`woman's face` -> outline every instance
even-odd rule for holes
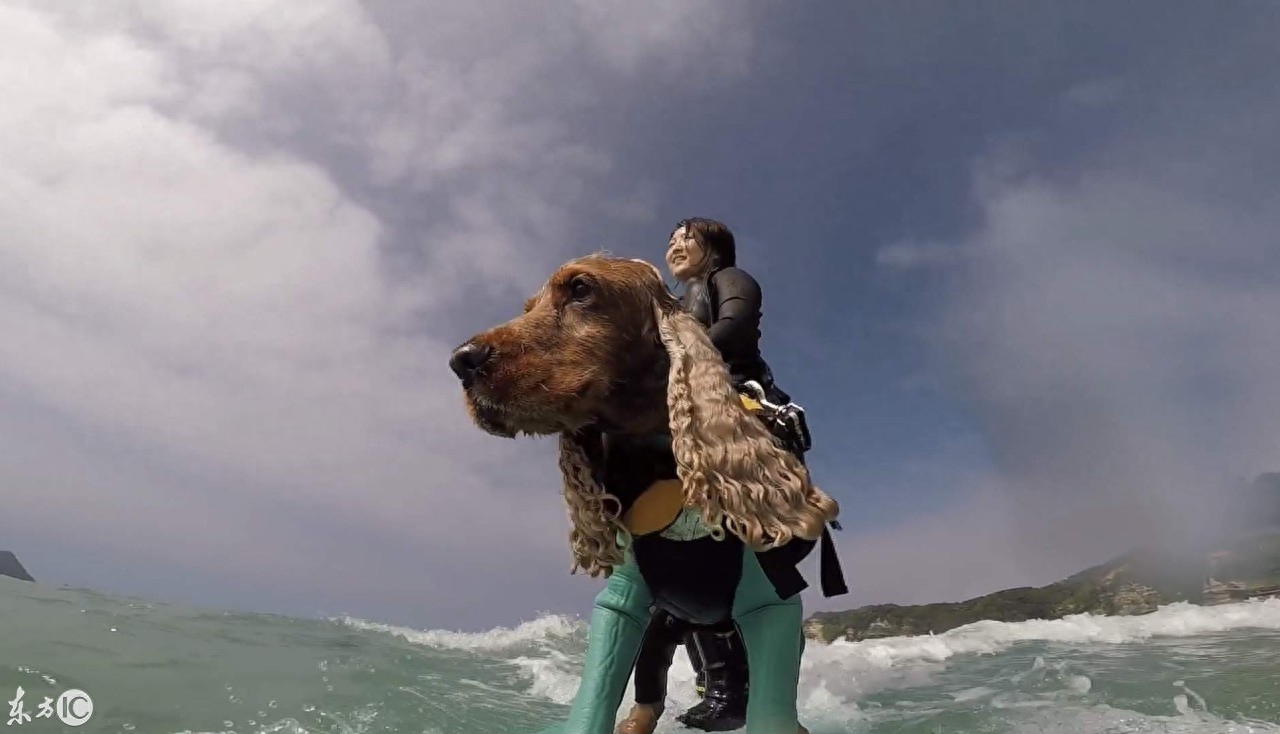
[[[694,238],[687,232],[685,227],[680,227],[671,236],[665,256],[665,261],[672,276],[681,282],[701,274],[708,263],[709,259],[707,250]]]

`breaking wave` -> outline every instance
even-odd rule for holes
[[[805,721],[828,731],[878,731],[881,725],[913,732],[912,724],[977,710],[1015,731],[1046,733],[1087,732],[1217,733],[1280,732],[1280,725],[1238,714],[1225,719],[1183,680],[1171,681],[1140,711],[1119,707],[1097,688],[1098,670],[1116,666],[1116,660],[1156,650],[1149,643],[1166,640],[1176,652],[1180,640],[1193,650],[1215,635],[1280,631],[1280,598],[1209,607],[1175,603],[1143,616],[1117,617],[1083,614],[1060,619],[1017,622],[983,621],[934,635],[808,644],[802,663],[800,708]],[[477,633],[408,630],[351,619],[342,622],[357,629],[389,633],[415,644],[473,653],[512,652],[507,662],[519,669],[527,694],[562,706],[572,702],[586,641],[584,623],[568,617],[546,616],[520,625]],[[692,668],[684,654],[678,654],[671,670],[668,710],[680,710],[695,703]],[[925,701],[912,700],[927,689],[933,694]],[[678,731],[669,721],[659,731]]]

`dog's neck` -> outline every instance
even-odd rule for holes
[[[656,350],[653,354],[638,358],[630,363],[630,368],[615,383],[610,393],[607,406],[596,418],[596,427],[601,431],[608,434],[632,436],[643,436],[669,433],[669,424],[667,394],[667,381],[671,362],[665,351]]]

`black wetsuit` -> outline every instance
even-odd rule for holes
[[[638,703],[655,704],[665,700],[667,675],[676,646],[688,639],[688,653],[695,668],[701,670],[702,662],[694,652],[688,635],[696,628],[707,631],[735,629],[731,617],[734,597],[742,572],[742,541],[730,533],[721,541],[708,536],[692,540],[669,539],[655,532],[632,538],[633,553],[652,598],[654,612],[634,667],[635,698]],[[595,467],[604,467],[602,482],[620,503],[619,515],[624,515],[645,491],[659,481],[678,478],[669,435],[647,436],[610,436],[607,442],[594,439],[583,443]],[[686,562],[692,544],[698,546],[699,565],[691,565]],[[745,674],[745,657],[741,666]]]
[[[695,624],[710,625],[721,623],[729,619],[736,589],[742,572],[742,541],[730,533],[721,541],[708,536],[691,540],[677,540],[663,537],[659,531],[632,538],[633,552],[656,606]],[[620,515],[624,515],[641,494],[661,480],[677,479],[678,475],[669,435],[641,436],[610,435],[608,442],[592,442],[588,452],[602,452],[601,461],[592,464],[604,467],[603,484],[620,503]],[[693,546],[703,564],[691,567],[686,561]]]
[[[755,380],[765,387],[771,402],[786,404],[791,397],[775,386],[771,370],[761,355],[759,344],[761,336],[760,325],[762,314],[762,291],[756,280],[742,269],[734,266],[712,271],[708,278],[689,281],[681,301],[683,306],[696,318],[707,327],[710,339],[720,352],[735,383],[740,384],[748,380]]]

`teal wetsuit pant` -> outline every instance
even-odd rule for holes
[[[780,598],[758,562],[754,552],[745,546],[741,577],[735,593],[732,615],[740,630],[746,650],[749,669],[749,696],[745,731],[749,734],[792,734],[798,725],[796,702],[800,663],[804,642],[801,627],[803,613],[799,593],[786,600]],[[605,588],[597,595],[590,621],[588,649],[582,679],[566,722],[545,730],[544,734],[612,734],[623,697],[646,627],[649,623],[652,598],[629,548],[623,565],[616,567]]]

